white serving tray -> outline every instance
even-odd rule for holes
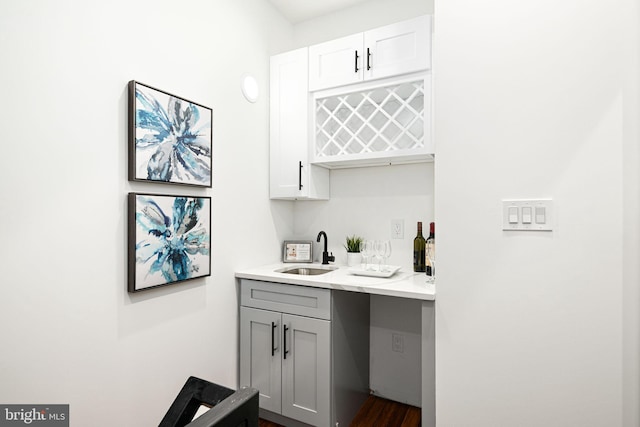
[[[400,270],[400,266],[387,265],[389,271],[382,271],[382,272],[375,270],[365,270],[360,267],[352,267],[347,270],[350,274],[362,276],[376,277],[387,278],[393,276],[396,272]]]

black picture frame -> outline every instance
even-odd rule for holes
[[[132,293],[200,278],[211,276],[211,197],[199,196],[135,193],[128,193],[128,291]]]
[[[131,79],[128,85],[128,149],[129,165],[128,170],[129,180],[183,185],[212,188],[213,145],[212,109],[203,105]]]

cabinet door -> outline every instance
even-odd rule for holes
[[[282,314],[284,338],[287,342],[283,344],[282,367],[282,415],[316,426],[330,426],[330,361],[331,357],[330,338],[330,321],[299,316]]]
[[[303,163],[301,172],[305,172],[305,168],[308,157],[308,106],[309,102],[308,85],[308,51],[306,47],[271,57],[270,64],[270,186],[271,198],[290,198],[304,195],[305,187],[301,181],[300,161]]]
[[[281,332],[281,313],[245,307],[241,307],[240,312],[240,386],[249,386],[259,390],[259,404],[261,408],[277,413],[281,413],[281,361],[280,342]]]
[[[365,59],[365,70],[364,79],[375,79],[429,69],[431,65],[431,16],[422,16],[420,17],[368,31],[364,33]]]
[[[363,36],[361,32],[353,35],[315,45],[309,47],[309,90],[312,91],[349,84],[357,83],[363,79],[363,63],[362,59],[363,41]]]
[[[303,48],[270,57],[270,199],[329,199],[329,170],[309,164],[310,133],[309,128],[310,119],[309,112],[310,98],[308,86],[308,48]]]

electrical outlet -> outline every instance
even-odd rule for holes
[[[402,353],[404,352],[404,336],[400,334],[393,333],[392,336],[392,351]]]
[[[404,237],[404,220],[400,219],[395,219],[391,220],[391,238],[394,239],[403,239]]]

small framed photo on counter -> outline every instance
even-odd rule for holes
[[[313,260],[312,254],[313,250],[313,245],[312,241],[284,241],[283,248],[283,262],[288,263],[286,262],[292,263],[296,262],[301,263],[311,263]]]

